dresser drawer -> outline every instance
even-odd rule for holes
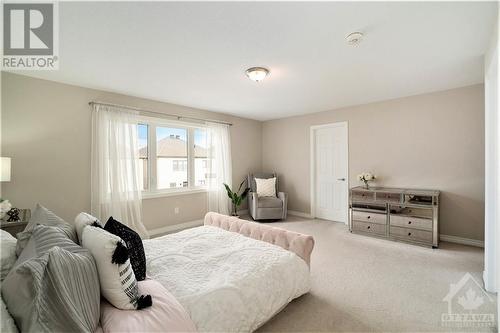
[[[358,221],[353,221],[352,224],[352,228],[354,231],[358,231],[380,235],[385,235],[386,233],[386,226],[384,225],[379,224],[362,222]]]
[[[388,202],[395,203],[400,203],[402,200],[402,194],[398,193],[393,193],[384,192],[380,193],[376,193],[376,201]]]
[[[370,192],[364,191],[354,191],[354,189],[351,193],[352,202],[353,201],[374,201],[375,195],[375,194]]]
[[[378,224],[386,224],[386,214],[384,214],[368,212],[357,211],[353,210],[352,213],[352,219],[357,221],[368,222]]]
[[[420,230],[390,226],[390,236],[406,240],[412,241],[416,241],[430,243],[432,242],[432,232],[428,231]]]
[[[433,214],[433,210],[432,207],[430,208],[410,207],[398,205],[392,205],[391,203],[390,207],[390,211],[391,213],[404,215],[411,216],[418,216],[424,218],[432,219]]]
[[[404,228],[419,229],[432,231],[433,222],[432,219],[420,218],[405,216],[401,216],[390,214],[390,222],[391,226],[406,227]]]

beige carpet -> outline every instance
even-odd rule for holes
[[[441,242],[440,248],[435,250],[428,248],[351,234],[344,224],[320,220],[307,219],[291,216],[284,222],[276,222],[271,225],[313,235],[316,242],[312,256],[311,271],[312,288],[310,293],[292,302],[270,321],[260,328],[259,332],[304,332],[308,331],[335,332],[420,332],[443,331],[464,331],[465,329],[441,327],[441,314],[447,312],[447,304],[442,300],[448,292],[450,283],[457,283],[466,272],[470,272],[477,281],[482,283],[483,257],[483,249]],[[492,296],[495,302],[483,306],[481,310],[490,313],[496,313],[496,296]],[[476,328],[472,330],[496,332],[496,328]]]

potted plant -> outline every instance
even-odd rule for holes
[[[250,190],[250,188],[245,188],[241,194],[239,194],[245,181],[244,179],[239,186],[238,190],[234,192],[233,192],[227,184],[223,184],[232,203],[232,211],[231,215],[234,216],[238,216],[237,214],[237,210],[240,205],[247,195]]]
[[[375,175],[368,172],[363,172],[357,176],[358,181],[363,181],[366,189],[369,189],[369,183],[370,181],[374,181],[376,178],[376,176]]]

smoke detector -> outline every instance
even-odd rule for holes
[[[357,45],[362,41],[363,37],[363,33],[359,32],[353,32],[346,36],[347,43],[350,45]]]

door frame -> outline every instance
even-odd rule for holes
[[[318,129],[327,128],[344,127],[346,128],[347,144],[346,154],[347,170],[346,180],[347,184],[345,194],[347,199],[346,202],[347,203],[345,208],[347,213],[347,218],[344,224],[348,225],[349,221],[349,155],[349,130],[348,121],[342,121],[320,125],[316,125],[310,126],[310,205],[311,217],[314,218],[316,217],[316,209],[315,205],[316,201],[316,186],[315,177],[316,179],[315,170],[316,163],[315,158],[316,158],[315,153],[316,144],[315,139],[315,131]]]

